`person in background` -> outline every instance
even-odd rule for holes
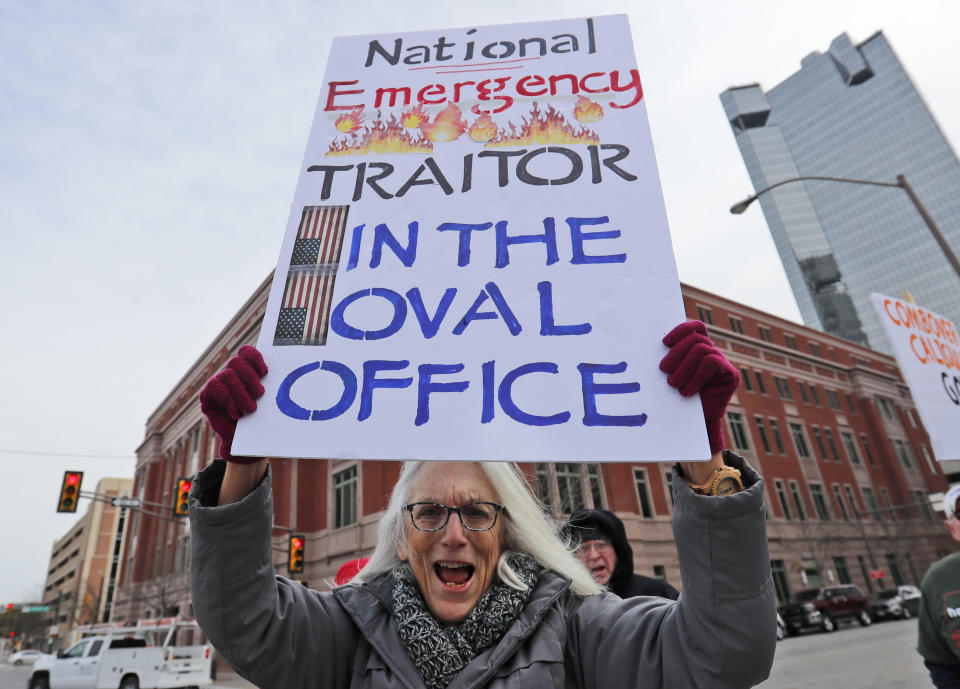
[[[921,586],[922,596],[918,616],[918,641],[917,650],[923,658],[934,685],[939,689],[960,689],[960,552],[956,552],[937,561],[928,569]],[[944,498],[945,525],[954,540],[960,542],[960,519],[958,513],[960,498],[960,483],[949,489]]]
[[[574,543],[579,543],[576,553],[581,562],[587,567],[596,582],[622,598],[641,596],[657,596],[677,601],[679,593],[675,588],[662,579],[644,576],[634,572],[633,550],[627,538],[623,522],[610,511],[581,509],[573,512],[567,526],[568,533]]]

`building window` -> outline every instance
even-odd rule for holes
[[[799,456],[802,458],[809,458],[810,456],[809,450],[805,439],[802,426],[800,424],[790,423],[790,431]]]
[[[581,465],[577,463],[559,463],[555,466],[560,510],[564,513],[569,513],[586,507],[586,502],[584,498],[583,479],[581,472]]]
[[[823,430],[826,440],[831,452],[833,459],[837,462],[841,461],[833,438],[832,431],[828,428],[824,428]]]
[[[785,487],[781,480],[775,480],[775,487],[782,510],[785,518],[788,520],[792,519]]]
[[[566,463],[537,463],[535,467],[538,491],[545,508],[552,514],[568,514],[578,509],[603,509],[605,505],[600,467],[596,464]]]
[[[354,465],[333,475],[334,505],[334,528],[342,528],[356,523],[357,519],[358,473],[357,466]]]
[[[913,493],[915,502],[919,505],[921,511],[926,521],[933,521],[933,514],[928,501],[926,495],[923,491],[914,491]]]
[[[757,428],[764,450],[767,454],[771,454],[771,449],[767,435],[764,421],[762,417],[756,416],[755,420]]]
[[[845,448],[853,464],[860,464],[860,460],[853,435],[849,432],[841,431],[841,437]]]
[[[802,401],[806,404],[810,403],[806,389],[805,384],[801,381],[797,381],[797,384],[800,391]]]
[[[912,468],[913,463],[912,462],[908,446],[901,439],[893,439],[893,443],[898,457],[904,467],[908,469]]]
[[[820,429],[816,426],[812,427],[814,437],[822,459],[828,462],[828,458]]]
[[[788,347],[794,350],[798,350],[798,344],[796,338],[792,335],[784,333],[784,336],[786,344]]]
[[[746,390],[752,392],[753,388],[752,384],[750,380],[749,373],[748,369],[744,367],[740,368],[741,375],[741,379]]]
[[[706,324],[712,325],[713,323],[712,314],[711,309],[704,307],[699,306],[697,307],[699,319]]]
[[[800,494],[798,484],[792,480],[790,483],[790,491],[792,495],[799,519],[802,521],[806,519],[802,498]]]
[[[872,488],[866,487],[862,487],[862,492],[867,512],[867,516],[871,518],[878,518],[877,505]]]
[[[915,429],[918,428],[918,425],[914,409],[907,409],[906,414],[911,425],[911,427]]]
[[[778,394],[781,399],[793,400],[792,394],[790,389],[788,379],[777,376],[773,376],[775,384]]]
[[[938,472],[934,461],[927,447],[925,446],[921,446],[921,451],[927,464],[929,469],[932,474],[937,474]]]
[[[870,448],[866,434],[862,434],[860,435],[862,445],[869,464],[872,466],[875,466],[875,461]]]
[[[857,509],[853,491],[850,485],[844,485],[844,489],[849,505],[851,512],[856,515],[858,513],[858,509]]]
[[[893,504],[891,500],[888,492],[885,487],[880,487],[881,496],[883,499],[885,507],[892,508]],[[888,513],[892,521],[897,521],[897,517],[896,510],[890,509],[889,508]]]
[[[600,465],[593,463],[587,465],[587,477],[594,509],[605,509],[605,504],[604,495],[600,473]]]
[[[814,342],[809,342],[809,348],[812,354],[819,357],[822,357],[822,352],[819,344]]]
[[[838,580],[840,584],[851,584],[852,580],[848,571],[845,556],[834,556],[833,561]]]
[[[757,388],[760,393],[765,395],[767,394],[766,389],[763,378],[762,372],[758,370],[755,371],[755,375],[757,383]]]
[[[731,436],[733,440],[735,448],[739,450],[750,451],[743,415],[736,412],[728,412],[727,415],[731,430]]]
[[[744,331],[741,319],[730,316],[729,318],[731,329],[735,332],[742,334],[744,333]]]
[[[649,519],[654,516],[645,469],[639,468],[634,468],[633,472],[640,508],[640,512],[642,517]]]
[[[818,392],[816,387],[812,384],[810,384],[810,391],[811,397],[815,406],[821,406]]]
[[[878,406],[884,418],[891,421],[894,419],[893,406],[893,402],[883,397],[877,396],[877,402]]]
[[[903,583],[903,580],[899,565],[898,559],[895,553],[886,553],[885,556],[887,567],[893,579],[894,585],[899,586]]]
[[[809,487],[817,515],[820,520],[830,520],[830,515],[829,511],[822,487],[820,484],[810,484]]]
[[[835,484],[834,483],[833,488],[834,495],[840,511],[841,515],[844,521],[849,521],[849,514],[844,504],[841,491],[839,485]]]
[[[791,596],[785,565],[782,559],[770,560],[771,572],[778,601],[783,604],[789,601]]]
[[[667,471],[664,475],[665,486],[666,486],[669,497],[671,508],[673,507],[675,502],[674,495],[672,489],[672,485],[673,475],[672,471]]]
[[[842,408],[839,397],[836,391],[828,388],[823,388],[828,401],[829,406],[833,409],[838,411],[842,411]]]
[[[763,326],[757,326],[760,339],[761,339],[769,343],[773,342],[772,334],[770,328]]]
[[[845,393],[847,404],[851,414],[856,415],[857,413],[853,398],[849,393]]]
[[[769,421],[771,431],[778,451],[781,455],[785,455],[785,449],[779,431],[778,425],[776,420],[771,418]]]
[[[661,564],[654,564],[653,567],[653,571],[654,577],[662,580],[666,582],[666,567]]]

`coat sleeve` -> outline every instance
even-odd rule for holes
[[[275,574],[271,541],[273,510],[270,470],[258,488],[239,502],[215,507],[226,464],[219,460],[199,473],[191,491],[189,506],[191,534],[191,593],[196,619],[214,647],[245,678],[263,689],[274,687],[289,689],[337,689],[349,686],[358,635],[355,625],[331,594],[312,591],[298,583]]]
[[[579,686],[601,689],[646,689],[652,687],[668,689],[730,689],[755,686],[769,675],[776,643],[776,610],[767,543],[762,479],[737,455],[725,451],[725,462],[742,470],[747,488],[738,494],[722,497],[697,496],[675,473],[673,483],[675,504],[673,524],[683,587],[678,602],[649,597],[621,600],[609,594],[587,597],[569,619],[567,657]]]

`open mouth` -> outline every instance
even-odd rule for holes
[[[437,577],[446,588],[453,589],[465,589],[472,579],[475,570],[474,566],[464,562],[448,561],[439,561],[434,564],[434,570]]]

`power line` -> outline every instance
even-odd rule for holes
[[[113,459],[122,459],[129,460],[136,459],[136,455],[92,454],[55,452],[19,450],[0,448],[0,453],[39,456],[49,456],[73,458]]]

